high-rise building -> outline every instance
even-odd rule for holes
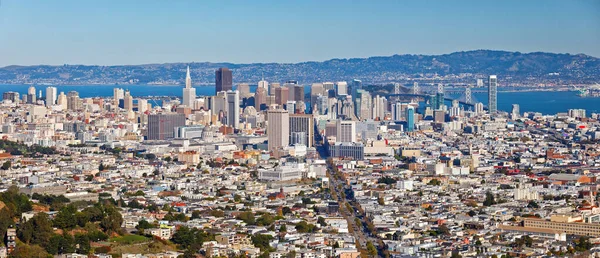
[[[293,93],[293,100],[296,101],[304,101],[304,87],[300,85],[297,85],[293,87],[294,92]]]
[[[305,136],[301,138],[306,141],[302,144],[310,148],[313,146],[314,136],[314,123],[313,116],[309,114],[291,114],[289,117],[289,130],[290,134],[293,133],[301,133]]]
[[[215,73],[215,80],[216,92],[233,90],[232,89],[232,84],[233,86],[232,79],[232,71],[227,68],[219,68]]]
[[[488,89],[488,109],[490,114],[493,114],[497,112],[497,90],[498,84],[496,75],[491,75],[489,76]]]
[[[57,95],[57,88],[55,87],[47,87],[46,90],[46,106],[49,107],[55,104],[58,96]]]
[[[351,86],[352,96],[353,99],[356,99],[357,96],[356,95],[358,91],[358,90],[362,90],[362,81],[357,79],[354,79],[352,82]]]
[[[267,94],[268,96],[269,88],[269,84],[266,80],[262,79],[262,80],[258,82],[257,90],[259,88],[263,88]]]
[[[269,86],[268,95],[273,96],[275,96],[276,92],[276,89],[279,88],[280,88],[280,83],[275,83],[277,82],[269,84]]]
[[[249,96],[250,94],[250,88],[249,84],[245,83],[239,83],[237,87],[237,91],[239,92],[239,96],[242,98],[245,98]]]
[[[76,91],[71,91],[67,93],[67,106],[69,110],[74,110],[72,111],[79,110],[82,108],[82,103],[79,97],[79,93]]]
[[[484,111],[484,107],[483,103],[479,102],[474,105],[475,109],[476,110],[474,110],[476,114],[482,114],[486,111]]]
[[[341,81],[336,83],[337,89],[337,95],[348,95],[348,87],[347,82],[343,81]]]
[[[113,91],[114,104],[115,106],[119,105],[120,100],[124,98],[124,90],[120,88],[114,88]]]
[[[175,128],[185,126],[185,114],[170,113],[172,114],[152,114],[148,116],[148,123],[147,140],[164,140],[169,139],[174,137]]]
[[[276,103],[281,106],[286,105],[288,100],[289,94],[289,88],[287,87],[277,87],[279,88],[275,88],[275,95]]]
[[[512,108],[511,113],[513,118],[518,118],[520,115],[520,108],[519,104],[512,104]]]
[[[267,132],[268,136],[268,146],[269,152],[279,148],[288,146],[289,144],[290,131],[289,124],[289,114],[286,110],[280,109],[270,110],[267,112],[268,120]]]
[[[294,114],[296,110],[296,101],[290,100],[288,100],[287,104],[286,102],[285,108],[290,114]]]
[[[239,128],[240,112],[240,106],[239,91],[235,90],[237,91],[227,91],[227,125],[228,125],[235,128]]]
[[[125,93],[124,99],[124,109],[128,111],[132,111],[133,109],[133,97],[131,95],[129,90],[128,89]]]
[[[586,110],[584,109],[569,109],[568,112],[569,117],[574,118],[586,118]]]
[[[368,91],[362,90],[358,90],[356,94],[355,103],[354,105],[355,109],[355,116],[362,120],[369,119],[370,119],[372,114],[372,100],[371,95]]]
[[[266,89],[263,87],[257,87],[254,97],[255,101],[255,109],[258,111],[265,109],[266,109],[267,99],[266,100],[267,94],[267,89]]]
[[[148,101],[145,99],[138,99],[137,102],[137,109],[139,113],[145,113],[148,109]]]
[[[442,84],[438,84],[435,101],[434,105],[434,109],[437,110],[442,109],[442,107],[444,104],[445,99],[444,92],[444,85]]]
[[[36,90],[34,86],[30,86],[28,89],[28,93],[27,95],[26,102],[29,104],[35,103],[37,100],[36,94]]]
[[[375,119],[380,121],[384,119],[385,118],[385,114],[387,110],[387,101],[385,97],[381,97],[378,95],[373,98],[373,102],[372,119]]]
[[[192,87],[192,80],[191,78],[189,66],[187,68],[186,76],[185,87],[183,90],[183,102],[182,104],[188,107],[193,108],[193,105],[196,98],[196,89]]]
[[[20,94],[17,92],[10,91],[8,92],[4,92],[3,95],[3,100],[9,100],[13,102],[14,103],[19,103],[20,101]]]
[[[406,118],[407,126],[406,130],[407,132],[411,132],[414,131],[415,119],[415,110],[413,106],[408,106],[406,109]]]
[[[332,82],[324,82],[323,85],[324,90],[327,91],[331,90],[335,90],[335,84]]]
[[[60,92],[60,93],[57,98],[57,104],[62,107],[63,111],[64,110],[68,109],[68,101],[67,96],[63,93],[65,92]]]
[[[350,121],[338,119],[336,125],[336,142],[355,142],[356,140],[356,126],[354,121]]]
[[[391,108],[392,112],[392,120],[395,121],[399,121],[403,119],[402,112],[402,104],[400,103],[394,103]]]

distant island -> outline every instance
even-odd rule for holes
[[[487,50],[476,50],[440,55],[415,55],[411,54],[364,58],[334,59],[321,62],[281,63],[260,63],[244,64],[203,62],[105,66],[83,65],[72,65],[52,66],[46,65],[24,66],[9,66],[0,68],[0,84],[42,84],[65,85],[120,84],[141,84],[176,85],[184,82],[185,70],[189,64],[194,82],[198,84],[214,84],[214,71],[220,67],[227,67],[233,70],[234,83],[255,83],[263,78],[268,81],[282,82],[288,80],[296,80],[305,85],[314,82],[359,79],[368,84],[409,83],[416,81],[425,83],[475,84],[477,79],[485,78],[490,74],[497,74],[502,86],[541,86],[552,87],[557,86],[594,84],[600,82],[600,59],[582,54],[560,54],[539,52],[527,53]]]

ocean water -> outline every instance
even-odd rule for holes
[[[498,109],[505,111],[510,112],[512,108],[512,104],[520,104],[520,112],[540,112],[544,114],[555,114],[559,112],[566,112],[570,109],[586,109],[588,114],[600,112],[600,98],[584,98],[577,96],[576,92],[567,92],[563,91],[559,92],[547,91],[521,92],[506,92],[498,91]],[[81,97],[95,97],[99,96],[103,97],[112,96],[114,87],[122,88],[129,90],[134,97],[139,96],[177,96],[181,97],[183,86],[132,85],[83,85],[79,86],[55,86],[58,92],[78,91]],[[29,85],[0,85],[0,92],[15,91],[26,95]],[[215,94],[215,86],[195,86],[197,96],[207,96]],[[487,105],[487,93],[473,93],[474,99]],[[36,94],[41,90],[44,96],[46,86],[40,85],[36,87]],[[254,92],[257,85],[250,85],[250,91]],[[309,93],[310,87],[305,87],[305,92]]]

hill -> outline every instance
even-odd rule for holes
[[[531,53],[485,50],[476,50],[440,55],[398,55],[366,58],[334,59],[321,62],[236,64],[230,63],[181,63],[103,66],[75,65],[51,66],[46,65],[28,66],[8,66],[0,69],[0,83],[17,84],[39,83],[62,84],[183,84],[186,66],[190,64],[194,84],[214,84],[214,70],[220,67],[228,67],[234,71],[234,83],[246,82],[255,83],[263,77],[269,81],[283,81],[293,79],[305,84],[314,82],[359,79],[368,84],[381,84],[393,82],[408,82],[413,79],[429,81],[433,80],[450,83],[474,83],[476,78],[484,78],[490,74],[498,74],[501,84],[524,85],[544,84],[555,85],[578,84],[591,84],[600,81],[600,59],[582,54],[577,55],[536,52]]]

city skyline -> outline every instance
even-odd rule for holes
[[[474,1],[463,1],[459,4],[439,1],[433,3],[380,1],[376,5],[366,2],[347,4],[336,1],[321,3],[314,1],[286,3],[263,1],[250,4],[233,1],[224,8],[215,2],[143,3],[107,1],[100,3],[90,3],[75,1],[61,1],[49,3],[38,1],[29,2],[3,1],[0,11],[0,66],[46,64],[50,65],[77,64],[110,65],[201,61],[247,63],[320,61],[335,58],[382,56],[397,54],[438,54],[475,49],[496,49],[525,52],[581,53],[599,57],[600,34],[598,30],[600,5],[597,1],[506,1],[499,4]],[[490,16],[486,10],[509,14]],[[218,40],[207,40],[207,35],[219,35]],[[186,41],[178,40],[182,35],[186,35]]]

